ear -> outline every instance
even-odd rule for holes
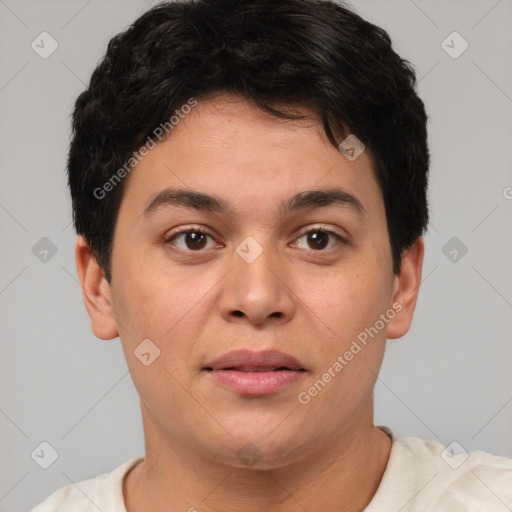
[[[392,304],[398,305],[394,309],[398,312],[393,319],[389,321],[387,332],[387,338],[392,339],[399,338],[405,335],[408,331],[412,322],[414,312],[421,282],[423,258],[424,256],[424,245],[422,237],[418,237],[411,247],[403,253],[401,269],[400,273],[394,277],[393,298]]]
[[[110,286],[105,278],[103,271],[92,254],[88,244],[82,236],[79,236],[76,241],[75,250],[76,265],[85,306],[91,320],[91,328],[96,337],[105,340],[113,339],[119,335],[115,318],[112,310]]]

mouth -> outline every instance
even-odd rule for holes
[[[225,370],[230,370],[246,372],[285,371],[285,370],[294,371],[305,370],[294,356],[275,350],[267,350],[256,352],[246,349],[227,352],[206,365],[203,369],[212,371]]]
[[[227,353],[205,366],[203,370],[211,375],[216,383],[241,395],[266,395],[273,394],[298,381],[307,370],[292,356],[275,350],[256,352],[252,352],[248,350],[239,350]]]
[[[215,369],[211,367],[205,367],[204,369],[207,371],[237,371],[246,373],[259,372],[289,371],[306,371],[301,368],[289,368],[284,366],[278,367],[256,366],[243,366],[241,367],[233,367],[219,368]]]

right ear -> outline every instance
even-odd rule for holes
[[[91,327],[94,334],[99,338],[105,340],[109,340],[119,336],[116,320],[112,309],[111,294],[110,286],[105,277],[103,271],[92,254],[88,244],[83,236],[78,236],[75,246],[75,256],[78,275],[81,286],[84,303],[87,311],[91,320]]]

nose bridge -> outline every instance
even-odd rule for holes
[[[276,254],[276,248],[271,241],[267,238],[263,241],[264,235],[259,236],[247,236],[236,248],[233,262],[237,276],[237,280],[239,284],[238,289],[243,290],[255,298],[260,295],[270,298],[270,294],[276,295],[283,283],[277,279],[278,271],[276,267],[279,263]],[[256,238],[260,238],[261,244]]]
[[[222,308],[222,313],[228,317],[238,316],[246,316],[258,323],[262,322],[268,317],[288,317],[293,313],[294,303],[287,281],[284,261],[280,262],[280,253],[264,235],[253,235],[245,238],[235,249],[232,261],[232,268],[223,291]],[[262,242],[258,242],[258,237]]]

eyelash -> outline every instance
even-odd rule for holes
[[[301,233],[295,240],[297,240],[311,233],[321,233],[330,235],[337,240],[338,244],[344,245],[348,245],[349,243],[345,238],[323,226],[319,227],[315,227],[306,231]],[[213,239],[214,238],[209,232],[199,228],[191,228],[179,231],[173,233],[164,239],[163,243],[166,244],[174,245],[172,242],[181,235],[191,233],[199,233],[208,236]],[[180,252],[191,253],[201,253],[206,252],[203,250],[187,250],[179,248],[174,249]],[[311,252],[321,253],[322,252],[330,252],[333,248],[332,246],[329,250],[322,249],[320,250],[310,249]]]

